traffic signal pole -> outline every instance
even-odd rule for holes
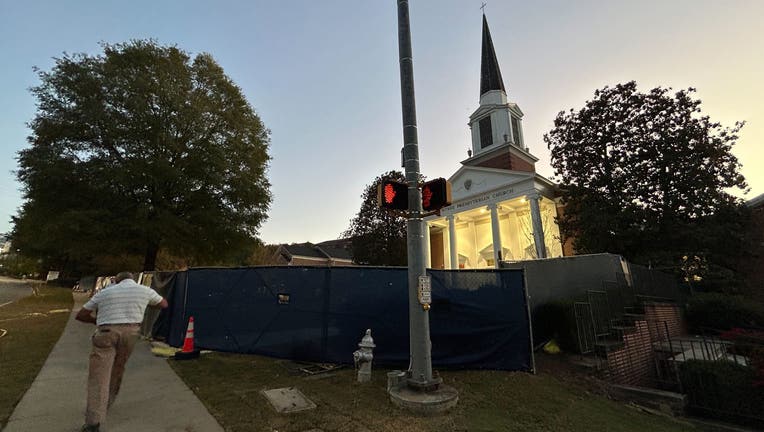
[[[409,318],[410,360],[409,369],[404,373],[394,371],[388,374],[388,389],[391,401],[397,405],[415,412],[428,415],[438,412],[443,412],[455,406],[458,400],[458,392],[453,388],[442,384],[442,379],[433,376],[429,322],[430,298],[430,279],[426,274],[423,211],[422,195],[419,186],[420,173],[413,74],[413,66],[409,20],[408,0],[398,0],[398,28],[403,130],[404,145],[403,154],[406,181],[408,189],[408,210],[407,233]]]
[[[408,210],[407,233],[408,274],[410,336],[410,364],[407,378],[409,386],[417,387],[426,390],[439,384],[440,380],[433,380],[431,357],[431,347],[428,310],[420,302],[419,295],[420,277],[426,276],[422,199],[419,183],[420,173],[412,55],[408,0],[398,0],[398,28],[403,130],[404,145],[403,154],[406,181],[408,186]]]

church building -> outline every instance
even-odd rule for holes
[[[469,118],[472,140],[471,150],[461,166],[449,179],[452,185],[452,205],[442,209],[439,215],[425,218],[429,242],[429,258],[428,267],[438,269],[473,269],[498,267],[500,261],[516,261],[564,256],[560,235],[555,219],[557,215],[556,185],[535,172],[536,157],[531,154],[524,140],[522,125],[523,113],[517,104],[508,99],[486,19],[483,14],[481,70],[479,107]]]

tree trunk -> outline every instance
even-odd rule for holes
[[[147,247],[143,268],[143,272],[150,271],[154,271],[156,266],[156,259],[158,254],[159,248],[159,243],[154,241],[150,241]]]

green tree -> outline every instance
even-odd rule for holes
[[[693,98],[694,89],[680,90],[672,95],[669,89],[657,87],[644,94],[638,91],[634,81],[595,91],[593,99],[578,111],[560,112],[554,121],[554,128],[543,137],[551,151],[551,163],[559,180],[566,209],[559,222],[565,236],[573,237],[576,251],[587,253],[606,251],[623,255],[635,261],[676,265],[681,257],[689,253],[708,254],[719,239],[719,233],[727,230],[726,223],[736,224],[741,202],[726,192],[731,188],[746,189],[745,180],[739,172],[740,164],[731,152],[743,123],[727,128],[701,114],[700,101]],[[726,250],[735,251],[735,241],[729,241]]]
[[[377,206],[377,186],[385,179],[395,180],[405,182],[405,176],[399,171],[391,171],[377,177],[372,183],[366,186],[362,195],[362,202],[359,211],[351,221],[348,230],[343,233],[342,237],[352,239],[352,249],[354,262],[365,265],[394,266],[403,266],[407,265],[406,217],[401,214],[389,212]]]
[[[46,264],[67,267],[86,266],[102,255],[143,255],[143,270],[153,270],[159,249],[177,256],[186,256],[202,262],[221,262],[251,248],[271,202],[270,185],[265,174],[268,162],[269,133],[243,94],[208,53],[193,56],[173,46],[162,46],[153,41],[140,40],[115,45],[103,44],[101,55],[64,54],[49,72],[36,70],[41,83],[30,90],[37,101],[37,112],[31,123],[30,147],[19,152],[17,176],[23,187],[25,201],[14,221],[13,243],[43,259]]]
[[[251,253],[244,262],[243,265],[256,266],[273,265],[277,265],[278,261],[275,255],[280,245],[265,244],[260,241],[258,241]]]

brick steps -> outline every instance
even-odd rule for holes
[[[638,321],[645,321],[646,319],[646,315],[642,313],[626,313],[624,314],[623,315],[623,319],[627,322],[631,324],[632,324]]]
[[[617,331],[619,335],[630,334],[636,331],[636,327],[632,324],[616,325],[611,326],[611,329]]]
[[[605,354],[622,349],[625,345],[625,344],[622,338],[620,339],[607,339],[595,342],[595,350],[602,354]]]
[[[612,336],[603,339],[603,343],[595,344],[598,353],[606,358],[608,372],[611,382],[635,386],[649,386],[655,379],[655,352],[676,350],[676,347],[665,347],[663,341],[667,337],[677,337],[682,331],[681,318],[678,307],[670,302],[644,302],[640,307],[630,307],[624,308],[625,313],[619,318],[611,321]],[[620,341],[613,340],[615,335],[619,336]]]

